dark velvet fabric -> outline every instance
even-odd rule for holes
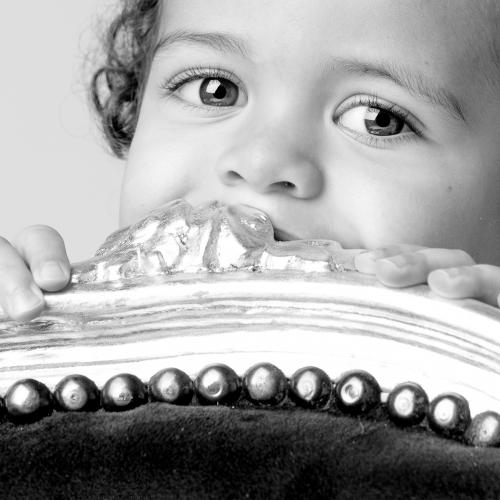
[[[381,499],[500,498],[500,449],[477,449],[439,437],[424,428],[401,430],[382,417],[354,417],[297,409],[264,409],[216,407],[178,407],[153,403],[127,412],[70,414],[56,413],[34,424],[18,426],[5,422],[0,425],[0,478],[2,498],[212,498],[216,499],[235,498],[298,498]]]

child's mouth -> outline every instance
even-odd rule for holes
[[[274,239],[277,241],[285,241],[298,240],[302,238],[300,238],[279,228],[275,227],[274,228]]]

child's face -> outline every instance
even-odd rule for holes
[[[121,224],[129,224],[163,203],[182,196],[194,204],[211,200],[252,205],[268,213],[275,226],[289,233],[284,238],[325,238],[339,241],[345,247],[370,248],[399,243],[413,243],[434,247],[461,248],[481,262],[500,264],[500,39],[495,40],[500,10],[494,2],[407,0],[259,0],[169,0],[164,3],[159,36],[163,42],[152,63],[136,132],[130,151],[122,192]]]

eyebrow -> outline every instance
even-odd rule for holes
[[[428,80],[423,74],[415,72],[404,66],[398,66],[391,63],[379,62],[366,62],[354,59],[348,59],[334,58],[333,63],[334,67],[345,71],[349,73],[366,75],[385,79],[389,80],[408,91],[412,95],[422,98],[433,104],[443,107],[453,116],[465,122],[465,116],[460,102],[456,96],[445,88],[438,87]]]
[[[380,61],[376,62],[364,61],[353,58],[339,58],[333,57],[331,61],[330,68],[333,64],[333,70],[342,70],[348,73],[372,76],[388,80],[407,90],[411,94],[443,108],[449,112],[452,116],[465,122],[465,116],[459,100],[449,91],[433,84],[423,74],[414,72],[406,67]],[[156,58],[159,54],[166,53],[177,45],[192,46],[206,46],[219,52],[236,54],[246,57],[250,56],[248,45],[245,41],[228,33],[222,32],[194,32],[183,30],[176,30],[160,38],[153,51],[153,58]]]
[[[235,53],[245,57],[249,57],[249,53],[246,42],[228,33],[220,32],[193,32],[182,30],[176,30],[160,38],[153,51],[153,58],[161,53],[166,52],[176,45],[198,46],[203,45],[207,46],[219,52],[228,53]]]

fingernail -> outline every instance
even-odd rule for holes
[[[393,257],[384,259],[380,259],[378,262],[383,265],[386,264],[393,265],[398,268],[402,268],[410,264],[410,263],[406,257],[402,255],[398,255]]]
[[[383,258],[386,254],[386,252],[382,249],[378,249],[374,250],[371,250],[364,253],[361,255],[365,255],[368,257],[372,260],[377,260]]]
[[[461,270],[458,268],[444,268],[436,271],[440,273],[447,278],[451,279],[455,279],[457,277],[461,275]]]
[[[470,276],[464,273],[462,269],[458,268],[442,268],[444,269],[439,269],[432,272],[432,280],[433,284],[437,284],[442,283],[446,286],[464,286],[470,284],[471,282]]]
[[[62,280],[67,278],[67,274],[65,270],[61,264],[57,261],[53,260],[54,261],[48,261],[44,263],[40,270],[39,275],[42,280],[47,281],[57,281]]]
[[[9,298],[9,308],[12,315],[18,316],[25,312],[38,308],[43,302],[43,293],[33,284],[28,288],[21,288],[16,290]]]
[[[376,254],[380,253],[377,251],[365,251],[367,252],[362,252],[354,256],[354,263],[357,270],[364,273],[375,274],[375,262],[380,257]]]
[[[475,297],[477,293],[475,282],[471,275],[463,272],[463,269],[457,268],[447,268],[432,271],[427,278],[429,285],[433,291],[448,298],[455,298]]]
[[[354,256],[356,264],[364,265],[373,263],[375,259],[373,255],[373,252],[362,252]]]

